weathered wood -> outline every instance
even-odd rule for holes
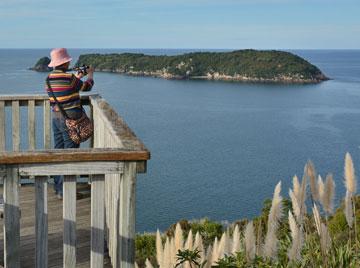
[[[64,252],[63,255],[63,259],[64,267],[69,268],[75,268],[76,264],[76,176],[64,176],[63,189],[63,216],[64,224],[63,247]]]
[[[102,119],[109,128],[110,134],[112,134],[118,139],[116,140],[124,146],[121,147],[131,150],[143,150],[147,151],[145,146],[136,136],[133,131],[129,128],[125,122],[109,104],[103,99],[99,96],[91,96],[90,99],[91,103],[94,108],[94,113],[101,117]]]
[[[109,162],[102,161],[93,162],[59,163],[53,163],[35,164],[31,164],[19,165],[19,172],[21,176],[34,176],[36,175],[41,176],[50,175],[66,175],[101,174],[114,174],[123,173],[124,167],[124,162],[114,161]]]
[[[97,175],[92,177],[91,192],[91,268],[99,268],[103,267],[104,259],[104,200],[105,194],[104,187],[105,179],[104,175]]]
[[[121,241],[121,245],[119,253],[119,258],[121,262],[120,267],[130,268],[134,268],[135,258],[135,196],[136,174],[136,162],[126,162],[123,176],[123,180],[121,180],[122,185],[120,187],[121,192],[120,194],[121,198],[120,205],[120,219],[119,240]]]
[[[28,103],[28,146],[29,150],[35,150],[36,146],[36,132],[35,105],[35,100],[29,100]]]
[[[4,181],[4,243],[4,257],[5,267],[20,267],[20,219],[19,196],[19,178],[17,168],[14,166],[7,166],[7,173],[6,177]]]
[[[47,176],[42,176],[40,177],[36,177],[35,180],[35,222],[36,242],[35,250],[36,254],[36,268],[44,268],[48,267],[48,221],[47,198]]]
[[[19,151],[20,149],[20,114],[19,101],[13,101],[12,104],[12,135],[13,151]]]
[[[19,152],[0,152],[0,164],[19,164],[42,163],[71,162],[94,161],[136,161],[147,160],[151,157],[149,151],[129,151],[125,149],[97,148],[93,148],[91,149],[65,149],[59,150],[59,149],[39,151]]]
[[[0,101],[0,151],[5,151],[6,145],[6,139],[5,132],[6,126],[5,121],[6,123],[5,116],[5,105],[4,101]]]
[[[50,102],[47,100],[44,101],[43,109],[44,117],[43,116],[44,138],[44,147],[45,149],[49,149],[51,146],[51,133],[50,114]]]
[[[15,101],[13,100],[19,101],[24,100],[22,101],[35,100],[46,100],[49,98],[47,94],[32,94],[28,95],[24,94],[12,94],[10,95],[0,95],[0,101]],[[89,99],[90,96],[94,96],[94,97],[98,96],[98,94],[86,93],[82,93],[80,97],[82,101],[83,100]]]

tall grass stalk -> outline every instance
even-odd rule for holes
[[[256,246],[255,243],[255,236],[253,223],[251,220],[246,226],[244,235],[245,251],[246,258],[248,261],[252,261],[254,259],[255,255]]]
[[[359,245],[357,237],[357,233],[356,210],[356,204],[355,195],[357,191],[357,184],[354,167],[351,155],[347,152],[345,158],[344,176],[345,182],[345,186],[347,190],[345,198],[345,215],[349,226],[351,229],[353,225],[354,227],[354,233],[356,244],[356,248],[359,249]],[[351,214],[350,210],[352,210]]]
[[[199,253],[201,257],[201,264],[205,259],[205,254],[204,249],[203,240],[199,232],[197,232],[195,236],[195,239],[193,247],[194,249],[198,249],[200,251]]]
[[[234,228],[232,242],[232,246],[231,253],[234,254],[235,254],[235,253],[240,251],[240,235],[239,226],[236,224]]]
[[[146,268],[153,268],[153,266],[149,260],[150,259],[146,258],[145,265]]]
[[[163,261],[164,255],[162,242],[161,237],[159,230],[157,230],[156,235],[156,257],[158,264],[160,267],[164,267]]]
[[[185,249],[187,249],[192,250],[193,248],[193,237],[192,230],[190,229],[185,245]]]
[[[310,189],[312,201],[313,204],[317,201],[319,200],[319,196],[316,179],[316,173],[315,168],[313,163],[309,160],[305,166],[305,168],[304,172],[309,179]]]
[[[177,223],[176,225],[174,239],[176,253],[178,250],[182,250],[183,248],[184,241],[183,240],[183,232],[180,223]]]
[[[289,225],[292,239],[292,243],[290,248],[288,251],[288,256],[290,261],[296,260],[300,260],[301,258],[301,251],[303,244],[304,239],[301,226],[298,226],[294,217],[290,210],[288,216]]]
[[[268,219],[267,232],[265,238],[264,248],[264,252],[263,253],[265,257],[272,258],[276,258],[277,254],[278,244],[278,240],[276,234],[279,226],[279,222],[281,218],[282,214],[282,198],[280,194],[281,190],[281,182],[279,182],[276,186],[274,192],[272,203]]]

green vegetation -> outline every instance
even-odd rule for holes
[[[94,66],[96,71],[123,73],[131,75],[137,75],[152,76],[177,79],[198,78],[220,80],[242,81],[305,82],[319,82],[328,79],[319,69],[302,58],[289,52],[277,51],[261,51],[248,49],[229,52],[196,52],[173,56],[157,56],[133,53],[111,54],[91,54],[81,55],[76,65],[80,66],[84,64]]]
[[[306,164],[302,181],[294,175],[293,186],[289,192],[290,199],[282,198],[281,193],[281,182],[275,188],[273,198],[265,201],[261,215],[251,221],[247,219],[238,221],[226,226],[207,219],[196,221],[182,220],[171,226],[161,235],[159,231],[155,234],[138,235],[136,239],[136,261],[139,267],[151,268],[155,267],[168,268],[172,267],[191,268],[230,267],[234,268],[249,267],[299,267],[351,268],[360,267],[360,233],[358,229],[360,218],[360,196],[355,195],[357,189],[355,173],[351,157],[348,153],[345,158],[344,179],[346,194],[344,200],[340,206],[334,211],[333,205],[335,184],[332,175],[328,174],[324,181],[316,172],[314,166],[310,161]]]

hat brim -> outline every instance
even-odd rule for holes
[[[69,58],[65,58],[57,61],[51,61],[48,65],[48,67],[56,67],[68,62],[69,62],[73,59],[70,57]]]

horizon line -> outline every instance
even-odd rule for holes
[[[137,47],[139,48],[119,47],[100,48],[80,47],[67,47],[67,49],[89,49],[94,50],[98,49],[102,50],[109,49],[121,49],[126,50],[124,49],[135,50],[149,50],[153,49],[162,50],[360,50],[360,48],[160,48],[154,48],[156,47],[150,48],[143,48]],[[53,47],[49,47],[25,48],[16,48],[0,47],[1,50],[14,50],[31,49],[35,50],[48,49],[53,49]]]

